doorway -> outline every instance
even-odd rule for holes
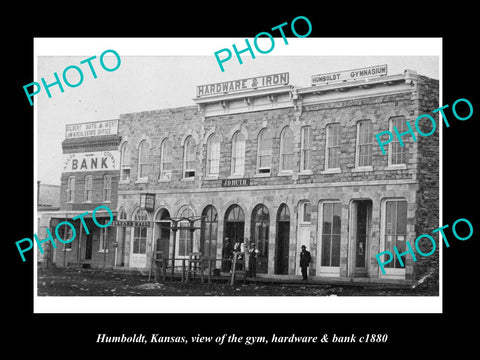
[[[157,213],[155,220],[155,232],[156,236],[155,247],[156,259],[168,258],[169,254],[170,236],[170,229],[171,225],[169,220],[170,216],[168,210],[164,209]]]
[[[90,234],[86,235],[85,252],[85,259],[87,260],[91,260],[92,258],[93,240],[93,236],[91,232]]]
[[[297,220],[297,239],[296,250],[297,258],[295,259],[296,267],[296,274],[301,276],[301,270],[299,266],[299,255],[301,251],[301,246],[304,245],[306,246],[307,250],[310,250],[311,224],[311,204],[308,200],[304,200],[299,203],[298,207]]]
[[[353,271],[353,275],[357,277],[363,277],[367,276],[368,268],[368,259],[370,240],[371,219],[372,209],[372,200],[354,200],[351,205],[352,216],[351,221],[351,232],[350,236],[351,246],[351,254],[353,255],[350,260]]]
[[[284,275],[288,275],[289,249],[290,219],[290,213],[287,204],[282,204],[278,210],[277,219],[277,234],[276,243],[275,266],[275,274]]]
[[[237,205],[232,205],[227,210],[225,218],[224,229],[224,234],[222,252],[222,271],[228,272],[231,268],[231,260],[233,256],[233,252],[235,243],[243,243],[244,241],[245,218],[243,210]]]

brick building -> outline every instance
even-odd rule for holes
[[[72,266],[95,267],[114,267],[116,260],[116,232],[109,227],[102,228],[95,225],[92,213],[99,205],[108,207],[115,216],[116,212],[118,195],[119,154],[118,149],[120,141],[118,133],[118,120],[110,120],[66,125],[66,139],[62,142],[63,156],[63,169],[61,177],[60,196],[60,207],[59,211],[44,212],[39,220],[39,227],[44,230],[38,234],[40,240],[47,238],[46,228],[55,239],[55,229],[59,223],[67,221],[75,226],[75,239],[66,245],[56,240],[56,248],[51,247],[50,242],[44,243],[44,250],[51,261],[60,267]],[[99,208],[95,215],[96,221],[101,224],[106,224],[110,220],[110,216],[106,209]],[[73,231],[67,225],[60,225],[58,234],[64,239],[71,239]],[[83,219],[88,230],[88,234],[82,223],[82,218],[72,219],[84,213]]]
[[[386,266],[386,275],[381,274],[375,255],[383,250],[406,249],[406,241],[413,243],[417,236],[438,227],[439,175],[438,132],[413,142],[411,136],[403,136],[404,147],[397,140],[388,145],[387,155],[383,155],[374,137],[379,132],[397,127],[401,133],[406,131],[405,123],[438,107],[438,81],[407,70],[401,74],[387,75],[386,70],[344,81],[335,81],[335,76],[312,76],[312,86],[299,88],[289,84],[288,73],[199,86],[197,90],[196,105],[120,115],[118,125],[120,159],[117,214],[124,225],[116,228],[118,246],[115,265],[131,268],[150,269],[153,251],[161,251],[164,256],[187,259],[193,251],[216,260],[215,267],[224,272],[228,271],[225,260],[232,243],[243,242],[247,250],[252,242],[260,252],[257,262],[257,273],[259,277],[300,278],[299,253],[302,245],[306,245],[313,258],[309,271],[312,278],[369,281],[411,281],[438,267],[438,252],[428,257],[418,256],[415,263],[410,255],[404,256],[405,268],[396,259]],[[187,230],[171,231],[171,218],[202,217],[195,224],[202,228],[191,233]],[[140,204],[141,194],[153,194],[154,206],[150,211]],[[69,174],[62,175],[62,184],[66,184]]]

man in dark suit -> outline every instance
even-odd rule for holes
[[[302,250],[300,254],[300,265],[303,278],[303,280],[308,280],[308,268],[309,264],[311,261],[311,256],[310,252],[306,250],[306,246],[304,245],[303,244],[301,248]]]

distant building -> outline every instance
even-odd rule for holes
[[[46,234],[46,230],[45,230],[48,226],[43,219],[42,213],[47,212],[58,211],[60,202],[60,185],[44,184],[37,180],[37,222],[38,226],[36,234]],[[37,263],[43,263],[44,259],[44,254],[41,253],[37,246]]]

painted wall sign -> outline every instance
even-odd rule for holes
[[[87,172],[96,171],[119,170],[119,166],[120,152],[116,150],[104,151],[81,153],[63,154],[63,172]]]
[[[282,73],[262,76],[243,79],[218,83],[197,86],[197,97],[221,94],[243,91],[267,87],[283,85],[288,85],[289,81],[289,73]]]
[[[112,225],[112,226],[127,227],[149,227],[151,226],[151,222],[147,220],[113,220]]]
[[[386,76],[388,71],[387,65],[375,65],[377,66],[368,67],[357,69],[335,72],[330,73],[313,75],[312,78],[312,86],[330,84],[328,83],[333,83],[351,81],[368,78],[382,76]]]
[[[76,124],[67,124],[65,137],[66,139],[86,137],[95,136],[114,135],[118,135],[118,120],[110,120],[106,121],[100,121],[84,123]]]
[[[246,186],[250,186],[250,179],[248,178],[243,178],[241,179],[226,179],[222,180],[222,187],[227,187]]]

